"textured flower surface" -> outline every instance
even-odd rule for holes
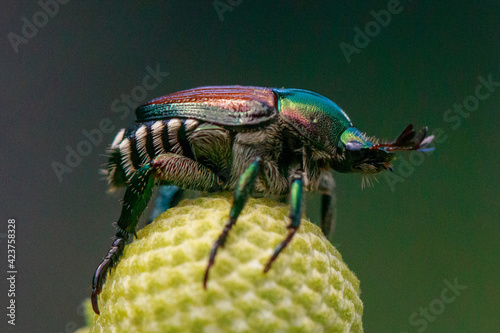
[[[232,201],[223,195],[182,201],[177,207],[168,210],[139,232],[137,238],[126,247],[121,262],[108,278],[99,299],[101,316],[92,315],[90,326],[81,331],[101,332],[362,332],[363,305],[359,297],[359,281],[342,260],[341,255],[324,236],[318,227],[304,219],[294,239],[274,263],[270,271],[264,275],[263,269],[274,248],[286,235],[288,207],[267,199],[250,199],[231,232],[224,248],[220,249],[210,273],[207,290],[203,289],[202,282],[210,249],[226,222]]]

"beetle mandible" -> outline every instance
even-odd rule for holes
[[[392,169],[393,152],[400,150],[426,151],[434,136],[427,136],[427,127],[416,133],[410,124],[395,141],[384,143],[368,137],[353,126],[350,119],[335,103],[323,96],[306,90],[235,86],[213,86],[185,90],[152,100],[136,109],[136,124],[127,129],[120,130],[109,149],[110,158],[106,171],[110,187],[127,186],[121,214],[116,224],[117,231],[109,251],[93,275],[91,299],[94,311],[99,315],[98,298],[108,270],[117,264],[130,233],[134,234],[140,217],[150,200],[154,185],[176,185],[182,188],[213,192],[220,191],[234,191],[234,198],[228,221],[211,250],[203,281],[206,289],[210,269],[214,262],[218,249],[223,245],[250,195],[279,195],[290,194],[290,222],[287,236],[276,248],[264,268],[266,273],[276,258],[292,239],[300,225],[304,190],[320,192],[322,196],[321,229],[328,236],[332,222],[334,180],[332,170],[343,173],[356,172],[366,175]]]

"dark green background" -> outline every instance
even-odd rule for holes
[[[106,185],[98,173],[106,147],[115,134],[106,134],[103,140],[60,184],[50,164],[54,161],[64,163],[67,145],[74,148],[85,138],[81,131],[95,129],[103,118],[109,118],[117,129],[133,122],[133,114],[123,120],[110,110],[112,101],[141,84],[148,65],[171,73],[157,88],[148,93],[147,99],[198,86],[231,84],[301,88],[315,91],[332,99],[348,113],[356,126],[369,134],[393,139],[408,123],[442,130],[447,139],[392,191],[383,175],[373,188],[361,190],[361,178],[355,174],[337,176],[339,222],[334,240],[348,265],[360,279],[365,310],[363,320],[366,332],[415,332],[423,326],[409,324],[410,315],[439,298],[447,279],[468,287],[429,324],[425,332],[496,332],[500,324],[499,259],[500,224],[499,203],[499,87],[455,130],[442,118],[445,111],[474,93],[480,76],[499,82],[500,3],[496,1],[402,1],[403,10],[348,63],[339,46],[342,42],[353,44],[356,26],[362,29],[373,19],[369,11],[387,9],[387,1],[312,1],[269,2],[244,0],[220,20],[210,0],[206,1],[122,2],[114,4],[70,1],[31,39],[15,53],[6,35],[10,32],[21,34],[22,16],[30,19],[41,7],[35,2],[3,1],[1,12],[0,70],[1,182],[1,233],[6,233],[7,218],[17,219],[17,324],[13,332],[68,332],[84,323],[77,305],[90,294],[91,274],[108,248],[120,207],[117,196],[106,195]],[[0,328],[6,326],[6,281],[2,278]],[[6,240],[0,237],[0,266],[6,271]],[[318,211],[317,200],[309,199],[308,211]]]

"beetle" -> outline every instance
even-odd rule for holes
[[[93,275],[91,300],[94,311],[99,315],[98,298],[108,271],[117,264],[130,234],[134,234],[140,217],[150,200],[154,185],[175,185],[181,188],[212,192],[223,191],[234,191],[234,197],[228,220],[210,252],[203,282],[206,289],[210,269],[214,264],[217,252],[224,243],[250,195],[290,195],[290,222],[287,236],[275,249],[264,268],[266,273],[280,253],[289,244],[300,225],[304,190],[322,193],[321,228],[327,237],[333,222],[333,209],[334,187],[333,170],[343,173],[357,172],[366,175],[392,169],[393,152],[400,150],[426,151],[434,136],[427,136],[427,127],[416,133],[411,124],[393,142],[381,143],[377,139],[368,137],[353,126],[350,119],[342,109],[326,97],[307,90],[237,86],[207,86],[181,91],[155,99],[137,108],[135,125],[118,132],[109,149],[110,160],[105,171],[111,188],[126,186],[121,215],[116,223],[117,231],[109,250]]]

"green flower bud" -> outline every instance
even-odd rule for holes
[[[249,199],[231,232],[224,248],[220,249],[210,273],[207,290],[203,289],[202,282],[210,250],[227,220],[232,201],[226,197],[216,196],[182,201],[178,206],[168,210],[138,232],[138,238],[126,246],[121,261],[108,277],[99,299],[101,316],[89,314],[91,325],[80,332],[173,332],[363,332],[362,321],[363,304],[359,297],[359,281],[342,260],[341,255],[324,236],[317,226],[304,219],[295,237],[274,263],[270,271],[264,275],[263,269],[275,246],[283,240],[287,233],[288,207],[267,199]]]

